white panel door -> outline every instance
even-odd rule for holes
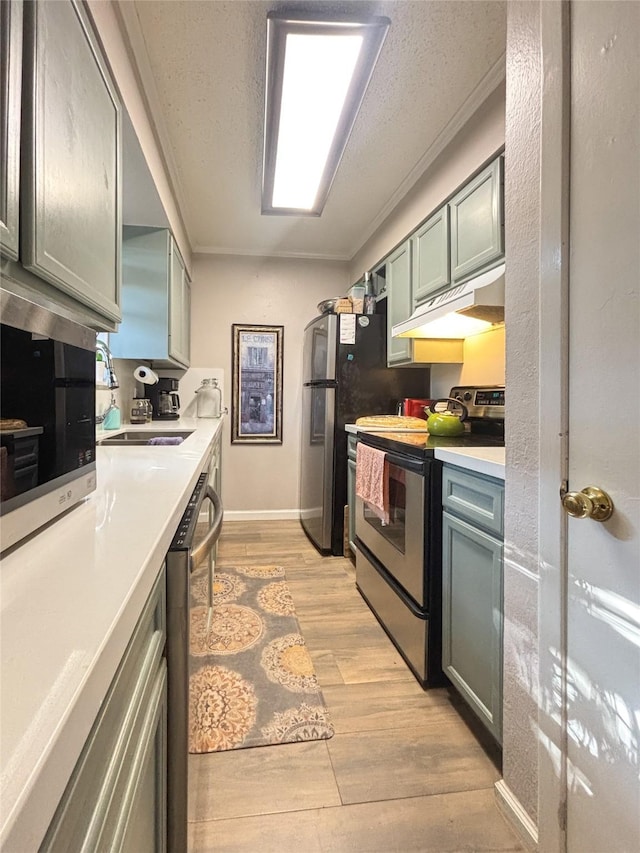
[[[601,524],[591,519],[568,518],[567,725],[568,744],[567,785],[568,789],[567,848],[572,853],[614,853],[640,850],[640,290],[640,2],[581,2],[571,3],[571,88],[569,391],[569,490],[578,491],[593,484],[610,493],[616,509],[610,520]]]

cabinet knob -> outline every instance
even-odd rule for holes
[[[609,495],[597,486],[589,486],[578,492],[568,491],[561,495],[562,506],[567,514],[578,519],[589,518],[602,523],[610,518],[615,507]]]

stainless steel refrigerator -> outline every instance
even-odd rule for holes
[[[300,490],[300,521],[307,535],[322,553],[343,554],[344,510],[347,499],[347,457],[345,424],[352,423],[360,416],[385,413],[395,414],[398,402],[405,397],[428,397],[430,378],[429,368],[386,368],[386,315],[323,314],[312,321],[304,329]]]

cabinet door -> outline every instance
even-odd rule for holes
[[[114,357],[141,360],[161,361],[167,358],[169,310],[169,235],[165,229],[150,229],[125,226],[124,231],[122,259],[122,274],[123,278],[122,301],[123,319],[116,334],[110,335],[110,347]]]
[[[384,263],[372,271],[372,277],[371,277],[373,292],[377,300],[387,297],[386,265]]]
[[[77,0],[25,4],[25,86],[32,97],[24,98],[23,187],[21,218],[21,261],[26,268],[112,321],[120,320],[121,166],[121,104],[83,7]]]
[[[166,726],[166,664],[163,656],[166,638],[166,575],[163,567],[139,621],[40,849],[41,853],[54,853],[80,850],[93,851],[122,849],[113,840],[128,835],[131,820],[154,827],[154,835],[161,840],[157,847],[139,847],[139,851],[164,850],[166,797],[166,759],[164,741]],[[153,801],[148,795],[150,771],[155,778]]]
[[[183,278],[182,320],[183,338],[183,354],[187,367],[190,363],[191,331],[191,283],[185,270]]]
[[[446,512],[443,516],[443,670],[471,707],[497,740],[501,743],[502,709],[502,577],[503,543]]]
[[[450,202],[451,230],[451,276],[453,283],[467,278],[492,264],[504,255],[503,198],[503,158],[499,157],[464,187]]]
[[[163,659],[157,678],[137,744],[132,770],[127,785],[127,795],[118,815],[117,827],[110,843],[110,849],[126,853],[162,853],[166,848],[166,780],[165,776],[166,760],[167,683],[166,664]]]
[[[0,250],[4,256],[16,260],[19,252],[19,195],[20,159],[20,110],[22,67],[22,2],[11,1],[0,3]]]
[[[436,291],[450,284],[449,219],[449,209],[446,205],[434,215],[411,237],[413,273],[412,279],[414,308],[423,302]]]
[[[190,304],[190,291],[183,261],[175,241],[171,238],[170,245],[170,277],[169,300],[169,356],[184,365],[189,366],[189,354],[187,349],[189,340]]]
[[[405,338],[393,338],[391,333],[393,325],[408,319],[412,312],[411,283],[411,268],[410,241],[407,240],[390,256],[386,263],[388,296],[387,323],[387,362],[389,366],[411,361],[412,345],[411,339]]]

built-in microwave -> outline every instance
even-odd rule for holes
[[[87,496],[96,486],[95,419],[95,332],[3,288],[0,293],[0,551],[6,551]]]

